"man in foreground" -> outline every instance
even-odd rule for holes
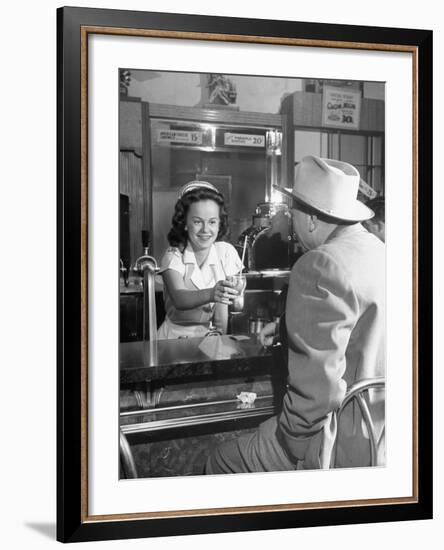
[[[291,211],[294,233],[307,252],[295,263],[291,272],[286,304],[285,321],[288,344],[288,382],[281,413],[262,423],[255,432],[219,446],[207,460],[206,474],[366,466],[370,464],[368,435],[363,424],[360,412],[352,403],[343,411],[339,428],[336,421],[336,412],[349,388],[355,381],[385,375],[385,245],[359,223],[371,218],[374,213],[357,199],[359,173],[354,167],[344,162],[307,156],[296,166],[293,190],[279,189],[292,199]],[[369,398],[370,409],[374,416],[376,431],[382,438],[384,419],[384,395],[375,391]],[[276,327],[271,323],[262,336],[265,340],[271,336]]]

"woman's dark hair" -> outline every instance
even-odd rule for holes
[[[222,194],[207,188],[201,187],[192,190],[186,193],[176,202],[175,207],[174,214],[172,218],[172,227],[168,234],[168,241],[171,246],[178,247],[182,250],[186,247],[188,239],[187,233],[185,229],[186,219],[190,205],[193,203],[206,200],[213,200],[219,207],[219,212],[220,224],[218,234],[216,240],[221,240],[228,234],[228,216],[225,207],[224,199]]]

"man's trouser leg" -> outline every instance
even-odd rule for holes
[[[277,417],[272,417],[260,425],[258,429],[252,434],[248,434],[227,442],[217,447],[209,457],[207,461],[205,472],[207,474],[238,473],[276,471],[287,471],[296,469],[296,465],[292,462],[279,442],[276,434],[277,428]]]

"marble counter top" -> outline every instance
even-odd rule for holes
[[[259,374],[268,371],[272,367],[273,359],[271,351],[264,349],[255,336],[228,335],[203,338],[191,338],[172,340],[160,340],[154,343],[146,342],[133,342],[120,344],[120,381],[122,386],[144,381],[179,379],[214,376],[215,377],[225,377],[230,375]]]

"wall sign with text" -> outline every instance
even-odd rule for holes
[[[377,196],[377,192],[361,178],[359,184],[359,191],[365,195],[369,199],[373,199]]]
[[[224,144],[234,146],[259,147],[265,147],[265,136],[263,135],[248,134],[234,133],[230,133],[226,132],[224,135]]]
[[[361,92],[345,88],[341,88],[329,86],[324,86],[322,102],[322,124],[325,126],[330,126],[353,129],[359,129],[361,102]]]
[[[163,130],[158,130],[158,136],[157,134],[158,143],[178,143],[187,144],[202,145],[202,132],[196,131]]]

